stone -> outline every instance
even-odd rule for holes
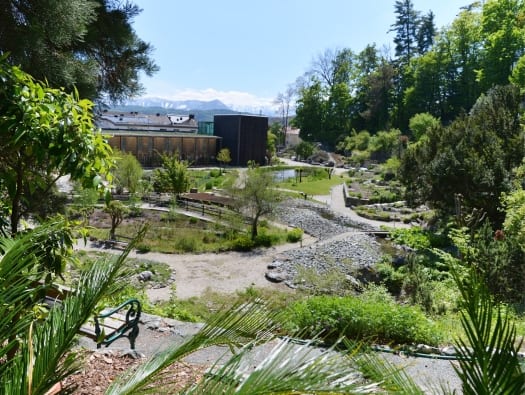
[[[142,271],[142,272],[138,274],[138,279],[141,281],[149,281],[152,279],[153,275],[153,274],[151,271],[147,270],[146,271]]]
[[[277,271],[269,271],[265,273],[265,276],[267,280],[275,283],[279,283],[284,281],[287,280],[287,276],[285,272]]]

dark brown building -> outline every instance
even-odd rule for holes
[[[102,130],[111,136],[108,141],[111,146],[125,152],[132,153],[144,167],[157,167],[161,165],[159,153],[164,154],[173,154],[178,153],[181,159],[189,161],[193,165],[205,165],[216,164],[216,154],[220,145],[219,137],[194,134],[179,134],[168,132],[146,131],[136,131],[122,130],[114,131]]]
[[[266,152],[268,125],[268,118],[263,116],[241,115],[214,115],[214,135],[223,139],[222,140],[221,148],[229,148],[232,160],[231,164],[238,166],[246,166],[249,161],[253,161],[261,165],[265,165],[267,161],[266,156]]]

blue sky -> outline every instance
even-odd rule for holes
[[[138,35],[156,48],[152,55],[161,70],[151,78],[144,76],[141,80],[147,91],[145,96],[158,97],[177,100],[193,99],[204,100],[218,99],[233,107],[245,106],[266,108],[275,97],[309,69],[313,59],[328,49],[349,48],[358,53],[368,44],[376,43],[378,48],[393,48],[393,34],[387,32],[395,21],[394,0],[193,0],[189,1],[163,0],[133,0],[144,11],[134,19],[134,27]],[[413,0],[414,8],[425,14],[431,9],[434,13],[437,28],[450,24],[463,6],[473,2],[468,0]]]

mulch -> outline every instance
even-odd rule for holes
[[[76,387],[74,393],[77,395],[98,395],[103,394],[116,377],[131,369],[136,368],[140,363],[144,362],[147,358],[133,358],[133,357],[115,350],[106,350],[99,352],[87,350],[83,350],[78,352],[84,360],[81,370],[76,374],[68,377],[63,384],[64,387],[71,386]],[[174,394],[189,385],[192,385],[200,380],[209,366],[200,365],[185,363],[174,363],[163,371],[162,377],[150,385],[153,389],[154,387],[162,388],[162,393],[170,393]]]

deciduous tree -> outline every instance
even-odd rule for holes
[[[94,125],[91,111],[93,103],[87,100],[79,100],[77,93],[69,94],[59,89],[50,88],[47,84],[36,82],[33,78],[16,67],[9,66],[4,57],[0,59],[0,78],[2,82],[0,89],[0,192],[9,205],[11,233],[16,233],[21,218],[29,213],[32,199],[41,199],[54,186],[60,177],[68,175],[74,180],[81,180],[85,185],[96,186],[100,183],[101,175],[108,172],[112,164],[111,149],[102,134]],[[33,193],[37,188],[42,192],[37,196]]]

